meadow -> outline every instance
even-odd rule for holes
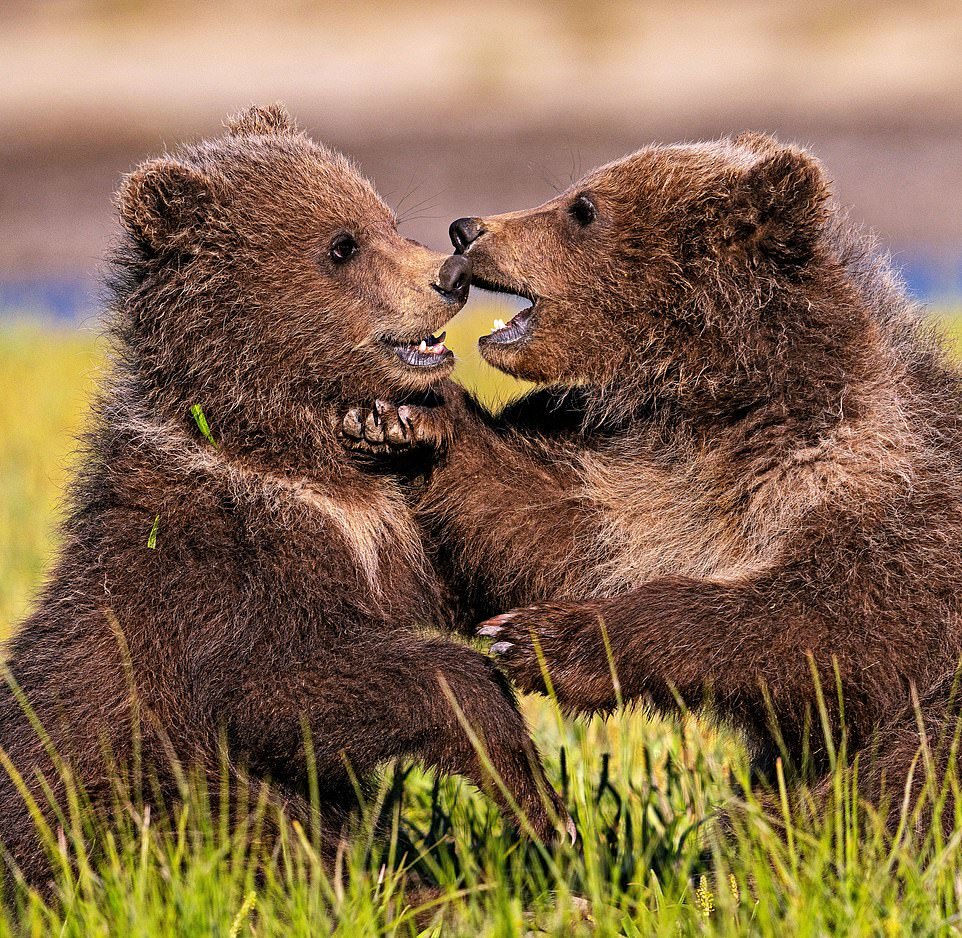
[[[279,851],[263,856],[256,833],[259,807],[254,806],[250,829],[232,830],[209,807],[202,787],[187,785],[184,804],[169,817],[155,817],[124,803],[111,830],[96,830],[102,848],[88,858],[82,845],[91,838],[81,799],[69,806],[64,832],[50,835],[58,875],[55,892],[42,896],[8,882],[0,909],[0,936],[8,935],[417,935],[507,936],[512,935],[851,935],[954,934],[962,931],[962,823],[947,841],[934,834],[923,843],[910,842],[911,817],[894,838],[884,834],[875,817],[852,797],[853,773],[839,748],[834,802],[816,816],[766,818],[751,796],[739,794],[747,772],[747,757],[735,734],[689,716],[667,722],[638,711],[586,723],[564,719],[550,701],[529,698],[523,702],[552,780],[562,791],[580,834],[578,843],[546,847],[517,838],[483,797],[458,779],[437,779],[410,766],[387,767],[382,784],[343,855],[342,876],[332,878],[319,864],[316,848],[297,827],[287,827]],[[0,634],[8,634],[27,611],[56,543],[56,517],[89,396],[102,363],[103,344],[90,333],[25,323],[0,327]],[[464,355],[459,377],[491,400],[503,399],[515,390],[483,369],[472,353],[473,340],[491,320],[491,310],[472,308],[472,315],[451,331],[450,344]],[[715,809],[726,805],[739,807],[732,837],[722,840],[709,822]]]

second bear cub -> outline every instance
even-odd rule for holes
[[[593,172],[549,202],[531,210],[455,221],[451,239],[473,261],[474,283],[525,296],[531,305],[480,342],[484,356],[503,371],[546,384],[495,418],[450,394],[457,433],[432,478],[424,520],[472,592],[478,616],[517,606],[484,626],[504,667],[523,689],[545,691],[542,657],[560,702],[574,711],[608,711],[621,699],[709,708],[748,733],[759,770],[770,777],[779,754],[796,767],[808,756],[819,774],[829,766],[813,669],[821,683],[828,727],[837,738],[844,720],[835,680],[841,684],[848,752],[862,750],[861,791],[875,797],[885,777],[897,804],[921,743],[914,704],[918,698],[930,745],[951,740],[958,708],[949,691],[962,651],[962,380],[872,242],[846,224],[819,163],[803,150],[750,134],[702,144],[647,148]]]

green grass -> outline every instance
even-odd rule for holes
[[[911,848],[903,837],[890,841],[850,797],[851,773],[839,768],[836,801],[821,817],[793,823],[789,838],[779,836],[750,801],[731,845],[717,841],[704,821],[718,805],[738,802],[737,785],[746,773],[746,757],[735,736],[693,719],[665,722],[637,713],[583,723],[563,720],[550,702],[532,698],[524,704],[553,781],[562,789],[580,830],[581,843],[544,849],[515,839],[485,799],[457,780],[392,769],[344,856],[344,879],[329,878],[300,831],[287,827],[282,849],[262,857],[253,831],[231,831],[208,806],[202,788],[189,785],[184,806],[170,818],[145,817],[135,802],[119,802],[119,818],[105,831],[77,803],[51,844],[62,860],[55,893],[44,897],[11,886],[0,908],[0,935],[346,935],[411,934],[442,935],[730,935],[935,934],[962,932],[962,854],[958,838]],[[24,613],[54,547],[56,508],[99,359],[97,343],[90,336],[23,326],[0,330],[0,632],[6,633]],[[460,375],[492,400],[503,399],[514,389],[467,358]],[[444,925],[429,925],[430,908],[413,915],[418,880],[439,886]],[[450,333],[455,349],[464,352],[489,318],[480,311]],[[89,861],[77,846],[90,838],[90,825],[103,846]],[[386,838],[369,833],[375,818],[380,818]],[[254,829],[262,812],[253,810]]]
[[[97,343],[90,334],[24,326],[4,328],[0,335],[0,636],[23,615],[53,548],[55,512],[66,480],[75,436],[82,422],[87,397],[93,385],[98,360]]]

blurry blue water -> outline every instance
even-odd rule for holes
[[[0,279],[0,320],[26,317],[46,319],[63,323],[85,323],[97,317],[100,307],[101,288],[94,280],[80,277],[32,277],[15,279]],[[954,256],[917,254],[901,252],[894,256],[895,266],[900,269],[911,294],[920,301],[934,305],[962,305],[962,254]]]
[[[957,305],[962,301],[962,256],[951,259],[941,258],[937,260],[931,258],[904,256],[900,255],[895,258],[895,264],[901,271],[910,292],[915,298],[927,303],[953,303]]]
[[[64,323],[81,323],[97,316],[100,306],[99,293],[100,287],[94,280],[78,277],[34,277],[18,279],[0,280],[0,320],[25,317],[47,319]]]

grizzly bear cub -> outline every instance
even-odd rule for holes
[[[111,330],[115,343],[110,380],[101,394],[66,519],[59,557],[35,611],[5,648],[11,686],[0,702],[0,738],[6,770],[0,783],[0,837],[8,858],[33,882],[47,869],[27,800],[34,798],[51,827],[66,810],[67,773],[98,807],[110,806],[115,780],[143,774],[145,792],[175,797],[180,773],[203,772],[216,794],[227,772],[237,802],[252,784],[302,823],[336,836],[356,797],[354,784],[386,760],[409,756],[445,772],[462,773],[505,805],[515,802],[542,838],[552,831],[551,793],[507,682],[486,656],[418,630],[452,623],[444,587],[431,566],[399,479],[343,450],[336,418],[344,400],[424,393],[451,371],[453,355],[433,333],[465,303],[470,261],[442,257],[398,235],[393,213],[344,157],[306,138],[280,107],[250,110],[228,122],[226,135],[144,164],[124,180],[118,203],[127,235],[116,262]],[[465,724],[477,734],[507,793],[490,776]],[[316,771],[321,817],[308,808],[309,772]]]
[[[477,616],[521,605],[483,625],[503,666],[522,689],[545,692],[542,656],[559,702],[575,712],[609,711],[620,701],[646,700],[661,708],[705,706],[747,731],[763,774],[780,754],[797,767],[807,754],[817,774],[827,769],[830,748],[820,726],[818,683],[836,743],[844,719],[849,754],[875,744],[863,757],[862,792],[877,797],[885,774],[897,801],[921,742],[913,703],[918,699],[926,733],[952,737],[951,686],[962,648],[962,398],[961,379],[875,246],[847,225],[818,163],[804,151],[752,134],[710,143],[648,148],[597,170],[554,199],[532,210],[455,221],[450,228],[457,250],[472,259],[474,284],[528,298],[530,306],[479,342],[485,359],[507,373],[547,384],[493,417],[449,387],[450,440],[425,495],[424,522],[471,592]],[[406,413],[408,425],[429,440],[443,422],[443,411]]]

